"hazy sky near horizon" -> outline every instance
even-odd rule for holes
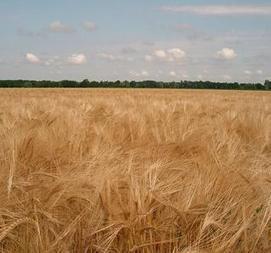
[[[88,0],[9,0],[0,2],[0,79],[48,79],[57,80],[66,79],[81,80],[87,78],[91,80],[140,80],[144,79],[165,80],[196,80],[261,82],[271,77],[271,0],[166,0]]]

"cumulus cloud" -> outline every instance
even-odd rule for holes
[[[139,76],[138,72],[134,71],[130,71],[129,73],[131,76],[138,77]]]
[[[45,62],[44,61],[44,65],[49,67],[50,66],[54,65],[55,66],[60,67],[64,64],[63,63],[60,58],[59,56],[52,56],[54,57],[47,58]]]
[[[147,71],[143,70],[142,69],[141,74],[143,77],[148,77],[149,75],[149,73]]]
[[[148,77],[149,76],[149,72],[145,70],[143,70],[139,72],[133,71],[131,71],[128,73],[134,77],[139,77],[137,78],[144,77]]]
[[[240,15],[271,15],[271,5],[177,5],[175,6],[163,6],[162,5],[161,10],[165,11],[181,13],[188,13],[198,15],[206,15],[219,16]]]
[[[115,55],[108,53],[102,53],[98,54],[98,57],[105,60],[110,61],[122,61],[133,62],[134,60],[134,58],[132,57],[125,57],[117,55]]]
[[[170,55],[171,56],[174,58],[178,59],[183,58],[186,56],[186,53],[182,50],[178,48],[174,48],[170,49],[167,51]]]
[[[145,59],[146,62],[151,62],[153,59],[154,58],[150,55],[145,55],[144,59]]]
[[[69,33],[74,32],[74,29],[73,28],[68,26],[64,24],[59,21],[56,21],[52,22],[49,26],[49,31],[57,33]]]
[[[85,64],[87,61],[87,59],[85,55],[83,54],[73,54],[72,56],[68,57],[68,61],[70,64],[79,65]]]
[[[244,74],[248,75],[252,75],[254,72],[250,70],[246,70],[245,69]],[[263,71],[259,69],[260,70],[256,70],[255,73],[258,75],[263,75]]]
[[[93,22],[87,21],[83,23],[83,28],[87,31],[92,32],[90,31],[95,31],[97,29],[97,25]]]
[[[221,50],[217,52],[217,57],[221,59],[227,60],[231,60],[237,57],[237,55],[235,51],[233,50],[235,49],[228,48],[225,48],[221,49]]]
[[[112,61],[117,60],[118,57],[115,57],[114,55],[106,53],[100,53],[98,56],[103,59]]]
[[[41,61],[38,56],[37,56],[32,53],[27,53],[25,57],[25,58],[29,63],[36,64],[40,64],[41,62]]]
[[[251,75],[253,73],[249,70],[246,70],[243,72],[247,75]]]
[[[62,68],[64,63],[62,59],[58,56],[44,56],[40,57],[32,53],[27,53],[25,56],[25,60],[30,63],[33,64],[39,64],[40,66],[44,66],[48,67],[52,66],[55,68]]]
[[[45,66],[51,66],[54,62],[54,61],[50,59],[46,61],[45,61],[44,65],[45,63]]]
[[[175,71],[170,71],[169,74],[171,77],[176,77],[177,75]]]
[[[161,60],[172,61],[173,61],[184,58],[186,56],[186,52],[178,48],[171,48],[173,49],[163,50],[161,49],[154,51],[153,56]],[[149,57],[151,56],[145,56],[145,60],[150,59],[148,60],[152,60],[153,59]]]
[[[156,50],[155,52],[154,50],[154,54],[153,52],[154,56],[156,56],[158,58],[163,59],[167,57],[167,55],[165,51],[163,50]]]

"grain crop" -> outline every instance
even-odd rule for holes
[[[156,253],[271,252],[271,92],[175,90],[77,89],[0,89],[0,253],[35,253],[39,252],[76,253],[112,252]]]

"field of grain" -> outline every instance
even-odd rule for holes
[[[164,90],[113,90],[109,89],[77,90],[6,89],[0,91],[0,253],[38,253],[48,252],[68,253],[112,252],[156,253],[251,252],[271,252],[271,93],[263,92]]]

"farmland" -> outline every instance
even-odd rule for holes
[[[62,89],[0,89],[0,250],[5,253],[68,252],[122,252],[149,253],[258,252],[271,252],[271,92],[190,90]]]

